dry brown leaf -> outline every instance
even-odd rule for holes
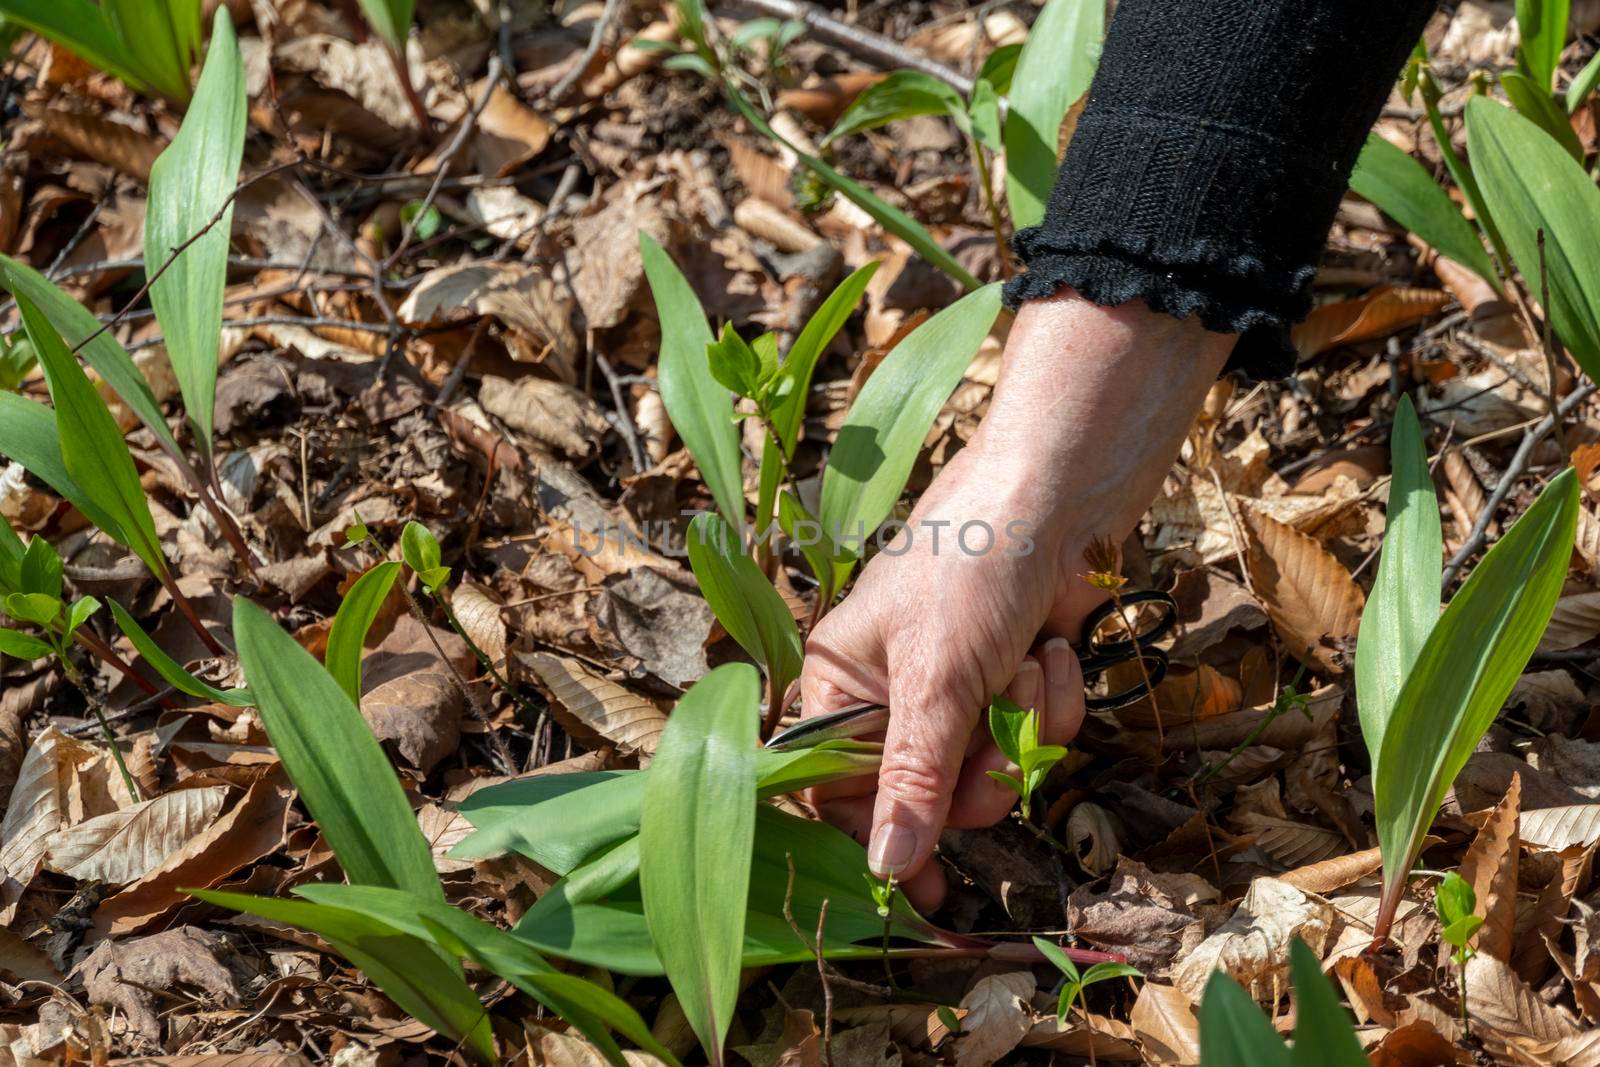
[[[524,105],[501,83],[496,85],[488,102],[478,118],[471,149],[477,174],[504,177],[542,152],[552,137],[555,127]],[[471,88],[469,95],[476,102],[484,89],[481,82]]]
[[[35,981],[58,985],[63,977],[46,952],[30,943],[7,928],[0,926],[0,978],[14,984],[26,981]]]
[[[1521,775],[1515,775],[1504,797],[1485,822],[1460,863],[1459,874],[1473,886],[1478,904],[1478,913],[1486,922],[1474,939],[1473,947],[1503,962],[1510,962],[1514,945],[1519,850],[1517,825],[1521,810]]]
[[[1353,884],[1382,867],[1381,849],[1371,848],[1316,862],[1280,875],[1279,880],[1309,893],[1326,894]]]
[[[410,326],[434,325],[491,315],[508,327],[503,337],[513,360],[546,365],[564,382],[576,382],[577,337],[571,323],[571,302],[564,290],[543,272],[521,263],[469,262],[436,269],[425,276],[395,312],[401,321]]]
[[[1246,508],[1241,510],[1241,521],[1248,544],[1247,562],[1253,587],[1290,652],[1325,674],[1338,674],[1344,670],[1342,648],[1354,642],[1365,597],[1344,566],[1312,538],[1264,514]]]
[[[956,1067],[990,1067],[1012,1052],[1028,1032],[1034,1021],[1029,1004],[1037,985],[1030,972],[1020,971],[983,977],[961,1000],[962,1031],[956,1043]]]
[[[630,179],[611,189],[600,209],[573,222],[574,247],[568,261],[573,290],[590,329],[602,329],[620,325],[634,307],[644,279],[638,234],[644,232],[666,247],[672,246],[672,225],[662,213],[658,196],[648,195],[647,183]]]
[[[1249,737],[1253,744],[1266,745],[1286,751],[1298,750],[1304,743],[1318,734],[1325,723],[1337,716],[1344,693],[1342,687],[1326,686],[1313,692],[1302,710],[1305,714],[1279,715],[1263,726],[1262,720],[1271,714],[1271,707],[1242,710],[1195,723],[1183,729],[1168,732],[1161,743],[1164,752],[1185,752],[1199,750],[1230,750]],[[1145,735],[1154,739],[1153,731]]]
[[[1199,1064],[1199,1039],[1198,1022],[1193,1007],[1186,996],[1174,986],[1147,981],[1141,988],[1130,1014],[1130,1022],[1147,1054],[1160,1063],[1189,1067]]]
[[[487,656],[491,664],[498,670],[502,669],[506,657],[507,629],[501,612],[502,604],[500,599],[491,589],[469,579],[463,579],[456,587],[451,596],[451,607],[466,634]]]
[[[425,774],[459,745],[461,720],[467,704],[455,676],[472,677],[477,662],[463,640],[453,632],[430,627],[405,614],[364,663],[361,711],[380,740],[388,742],[407,763]],[[440,658],[434,642],[444,649],[448,662]]]
[[[1288,951],[1296,937],[1320,954],[1332,930],[1336,912],[1332,906],[1274,878],[1255,878],[1233,916],[1210,936],[1173,970],[1174,985],[1198,1005],[1213,970],[1221,969],[1260,999],[1271,1002],[1288,989]]]
[[[850,71],[828,78],[815,79],[800,88],[782,90],[777,97],[777,104],[780,109],[799,113],[819,125],[830,128],[862,92],[884,79],[886,75],[880,72],[864,71]]]
[[[100,943],[73,971],[82,983],[89,1003],[120,1011],[134,1031],[152,1044],[161,1040],[161,1027],[157,1012],[158,997],[175,994],[184,989],[198,990],[223,1005],[232,1006],[239,1003],[239,992],[230,972],[216,957],[227,945],[217,934],[186,926],[145,937]]]
[[[1121,854],[1122,844],[1116,821],[1105,808],[1092,802],[1084,801],[1074,806],[1069,814],[1064,832],[1065,841],[1085,871],[1096,877],[1110,869]]]
[[[52,835],[45,846],[44,867],[80,881],[96,881],[119,885],[135,881],[179,851],[189,839],[209,829],[220,813],[229,790],[221,785],[175,790],[118,811],[95,817]]]
[[[1443,1036],[1428,1021],[1417,1020],[1391,1031],[1368,1053],[1373,1067],[1444,1067],[1456,1062],[1456,1047]]]
[[[1451,301],[1449,294],[1439,290],[1380,287],[1358,298],[1338,302],[1317,308],[1291,331],[1292,339],[1302,361],[1342,345],[1383,337],[1430,317]]]
[[[76,154],[107,165],[142,183],[147,183],[152,164],[165,146],[150,136],[125,124],[97,114],[24,104],[24,112],[40,120],[48,132],[61,140]]]
[[[1560,651],[1575,648],[1586,643],[1600,633],[1600,592],[1589,592],[1560,597],[1538,648],[1540,652]]]
[[[526,1046],[529,1062],[544,1067],[610,1067],[610,1062],[604,1054],[580,1037],[529,1025],[527,1029],[528,1038]],[[622,1055],[629,1067],[663,1067],[662,1061],[651,1055],[626,1049]]]
[[[667,715],[652,702],[595,673],[577,660],[544,653],[518,654],[515,658],[520,665],[535,675],[557,703],[550,709],[561,726],[583,744],[594,747],[603,743],[614,745],[620,754],[647,757],[653,752],[666,722]]]
[[[39,871],[51,837],[68,823],[74,772],[77,767],[97,759],[96,750],[49,726],[26,752],[0,828],[0,925],[10,922],[17,900]]]
[[[1236,819],[1238,830],[1254,835],[1257,846],[1286,867],[1295,868],[1327,860],[1342,853],[1347,846],[1341,834],[1336,831],[1290,819],[1248,812]]]
[[[1396,1025],[1395,1015],[1385,1003],[1381,984],[1372,966],[1365,957],[1356,956],[1339,960],[1332,969],[1342,986],[1359,1023],[1376,1022],[1380,1025],[1391,1028]]]
[[[251,782],[240,802],[137,882],[102,900],[94,915],[94,936],[118,936],[142,931],[191,898],[183,890],[190,887],[215,888],[236,871],[275,852],[283,843],[294,794],[281,768],[274,768]]]
[[[1546,947],[1550,940],[1559,938],[1578,889],[1587,882],[1593,858],[1592,849],[1572,848],[1558,853],[1560,864],[1541,891],[1531,907],[1518,916],[1515,945],[1511,962],[1520,977],[1533,984],[1541,982],[1549,971],[1550,955]],[[1593,1021],[1600,1021],[1600,995],[1591,1002],[1597,1010],[1590,1014]],[[1594,979],[1600,980],[1600,958],[1596,958]],[[1584,908],[1580,900],[1576,907]]]
[[[1525,812],[1521,818],[1519,833],[1523,843],[1554,851],[1558,851],[1575,846],[1587,848],[1600,842],[1600,803],[1551,807]]]
[[[1201,664],[1193,671],[1175,669],[1159,683],[1153,695],[1116,710],[1115,717],[1124,726],[1135,729],[1154,729],[1158,719],[1166,730],[1239,710],[1242,700],[1242,691],[1239,683],[1224,676],[1208,665]],[[1137,664],[1129,664],[1108,673],[1108,682],[1115,689],[1129,688],[1141,681]]]
[[[1557,1042],[1578,1033],[1578,1024],[1563,1010],[1547,1003],[1506,964],[1481,953],[1468,961],[1466,982],[1469,1014],[1473,1021],[1473,1033],[1492,1031],[1506,1038],[1530,1038],[1536,1041]],[[1491,1048],[1495,1043],[1491,1037],[1485,1037]]]
[[[579,460],[590,458],[596,453],[609,425],[597,403],[572,386],[544,379],[524,377],[514,381],[492,375],[484,375],[478,399],[483,409],[541,444]]]

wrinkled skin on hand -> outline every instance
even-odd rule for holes
[[[1024,305],[1013,326],[989,413],[970,443],[940,472],[901,533],[865,567],[851,594],[821,622],[808,639],[801,693],[804,714],[816,715],[861,701],[885,702],[892,708],[880,774],[816,788],[810,795],[820,814],[868,845],[870,865],[879,876],[895,875],[918,908],[935,907],[945,892],[942,871],[928,861],[942,828],[989,826],[1007,815],[1017,796],[985,773],[1008,768],[981,721],[992,695],[1004,692],[1020,705],[1041,709],[1041,742],[1062,745],[1076,735],[1084,717],[1084,690],[1076,655],[1068,642],[1105,595],[1084,581],[1084,550],[1096,536],[1120,544],[1155,496],[1235,339],[1132,303],[1103,309],[1064,289],[1057,297]],[[995,535],[988,552],[982,527],[961,527],[982,521]]]

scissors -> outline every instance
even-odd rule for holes
[[[1128,688],[1105,696],[1086,695],[1086,709],[1093,711],[1115,710],[1143,699],[1165,677],[1169,662],[1166,653],[1155,645],[1175,627],[1178,607],[1168,594],[1158,591],[1136,591],[1119,596],[1121,609],[1126,610],[1137,631],[1130,637],[1109,640],[1100,634],[1108,622],[1123,622],[1117,602],[1109,602],[1094,611],[1085,622],[1086,651],[1079,654],[1086,690],[1110,667],[1142,660],[1145,669],[1140,678]],[[886,705],[866,702],[810,718],[773,735],[764,746],[770,750],[784,751],[814,747],[826,741],[857,737],[884,729],[891,713]]]

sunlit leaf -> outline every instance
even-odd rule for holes
[[[1596,54],[1579,72],[1568,87],[1565,98],[1566,109],[1570,113],[1575,113],[1586,102],[1600,80],[1600,54]]]
[[[1501,287],[1493,263],[1471,224],[1423,165],[1406,152],[1375,133],[1370,134],[1349,180],[1352,189],[1446,256],[1472,269],[1497,289]]]
[[[363,12],[375,30],[390,47],[403,54],[405,41],[409,32],[413,16],[414,0],[359,0]]]
[[[745,922],[744,910],[728,904],[747,898],[756,819],[756,760],[759,690],[756,673],[745,664],[728,664],[707,674],[678,702],[663,733],[647,777],[640,823],[640,887],[645,915],[652,940],[688,1022],[715,1066],[724,1063],[723,1044],[738,995]]]
[[[1384,735],[1374,778],[1375,811],[1385,870],[1380,929],[1397,905],[1411,868],[1444,795],[1494,719],[1534,651],[1548,623],[1567,572],[1577,523],[1578,483],[1570,467],[1552,481],[1536,501],[1488,553],[1450,603],[1428,637],[1397,698]]]
[[[329,630],[325,660],[327,670],[352,702],[359,705],[361,695],[362,653],[366,638],[401,569],[400,562],[388,561],[374,566],[359,578],[349,589],[339,607]]]
[[[1218,969],[1211,976],[1206,986],[1199,1011],[1200,1059],[1204,1067],[1291,1067],[1292,1062],[1287,1049],[1253,999],[1236,981]]]
[[[1290,959],[1296,1014],[1293,1048],[1289,1059],[1293,1067],[1369,1067],[1369,1062],[1355,1033],[1352,1019],[1340,1002],[1334,986],[1323,973],[1316,956],[1298,937],[1290,945]]]
[[[176,136],[151,167],[144,231],[145,264],[152,273],[169,260],[176,249],[192,241],[151,284],[149,296],[162,330],[165,346],[195,432],[195,443],[203,456],[211,456],[216,384],[232,215],[231,199],[240,169],[246,123],[247,102],[243,64],[227,5],[218,5],[203,70],[192,101]],[[133,4],[150,4],[152,0],[124,0]],[[221,211],[220,220],[200,233]]]
[[[1589,376],[1600,380],[1600,190],[1579,164],[1529,120],[1484,97],[1472,97],[1467,106],[1467,127],[1473,167],[1485,202],[1535,301],[1543,299],[1538,234],[1544,232],[1544,258],[1549,274],[1549,313],[1556,333]]]
[[[1016,64],[1005,125],[1008,200],[1014,225],[1020,229],[1041,223],[1059,168],[1058,145],[1062,123],[1071,105],[1088,90],[1099,59],[1104,28],[1105,5],[1098,0],[1049,0],[1036,18]]]
[[[182,692],[195,697],[233,707],[251,707],[254,703],[253,695],[246,689],[222,690],[196,678],[163,650],[128,611],[114,598],[109,601],[112,614],[119,628],[149,665],[170,685]]]
[[[102,509],[68,473],[61,451],[54,413],[48,406],[16,394],[0,392],[0,454],[19,464],[42,480],[76,508],[93,524],[119,543],[127,543],[120,525],[107,510]]]
[[[863,385],[836,437],[822,481],[820,517],[824,529],[840,549],[859,559],[865,541],[890,513],[905,486],[930,427],[991,328],[1000,310],[1001,288],[996,284],[975,291],[932,317],[897,344]],[[853,562],[837,568],[832,588],[842,588]]]
[[[1555,72],[1559,69],[1561,53],[1566,44],[1569,16],[1570,0],[1516,0],[1515,9],[1520,41],[1517,58],[1519,67],[1539,90],[1548,95],[1553,88]]]
[[[1361,618],[1355,664],[1358,713],[1375,774],[1383,741],[1397,697],[1439,617],[1441,600],[1442,534],[1437,502],[1421,428],[1409,396],[1402,396],[1396,411],[1391,435],[1392,471],[1386,526],[1376,577]]]
[[[839,138],[921,115],[946,115],[954,119],[965,133],[969,128],[966,103],[958,92],[947,83],[921,71],[904,69],[895,71],[863,91],[843,114],[820,143],[823,148]]]
[[[256,699],[262,722],[278,755],[344,871],[353,882],[403,889],[421,898],[444,900],[430,850],[386,754],[353,702],[327,671],[264,611],[242,596],[234,601],[233,623],[241,665]]]
[[[38,33],[74,53],[94,66],[113,74],[138,91],[157,87],[151,83],[152,72],[140,62],[140,53],[130,49],[114,28],[104,8],[85,0],[0,0],[0,15]],[[187,94],[187,71],[185,67],[182,90],[173,99],[184,100]],[[174,71],[156,71],[156,80],[167,82]]]
[[[685,542],[693,573],[714,613],[728,633],[770,674],[770,693],[781,696],[791,681],[799,676],[803,645],[794,619],[783,599],[752,559],[741,550],[736,530],[714,513],[702,513],[692,520]]]
[[[189,100],[189,73],[200,46],[202,26],[201,6],[198,0],[100,0],[105,17],[120,40],[125,61],[132,62],[155,89],[174,100]]]
[[[736,524],[744,522],[745,513],[738,430],[733,420],[733,404],[729,391],[711,376],[706,348],[714,339],[698,298],[670,256],[655,239],[642,231],[639,236],[641,254],[661,325],[662,345],[659,360],[660,395],[673,425],[692,456],[724,517]]]
[[[1575,162],[1582,163],[1585,155],[1584,149],[1571,125],[1566,111],[1549,92],[1541,89],[1528,77],[1516,71],[1502,72],[1500,80],[1507,97],[1519,113],[1534,123],[1565,149]]]

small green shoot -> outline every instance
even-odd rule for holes
[[[1129,964],[1113,962],[1096,963],[1081,972],[1076,964],[1054,943],[1036,935],[1031,941],[1063,975],[1063,981],[1057,1005],[1057,1019],[1064,1024],[1075,1000],[1085,1017],[1089,1014],[1084,993],[1088,987],[1097,983],[1123,977],[1140,979],[1144,977],[1141,971]]]
[[[439,541],[428,528],[412,520],[403,529],[401,542],[402,558],[415,574],[426,592],[436,596],[449,580],[451,573],[450,568],[441,564],[442,555]]]
[[[1472,940],[1485,923],[1485,919],[1476,914],[1477,902],[1474,887],[1457,872],[1448,873],[1435,890],[1435,909],[1441,928],[1441,939],[1455,950],[1450,956],[1460,970],[1460,1011],[1464,1030],[1469,1026],[1466,964],[1477,952],[1471,945]]]
[[[1012,789],[1019,796],[1024,819],[1030,817],[1033,793],[1043,782],[1051,769],[1065,757],[1068,751],[1065,746],[1040,744],[1040,717],[1036,709],[1025,709],[1005,698],[997,696],[992,702],[989,711],[989,728],[998,748],[1019,771],[1021,778],[999,771],[988,771],[990,777]]]

